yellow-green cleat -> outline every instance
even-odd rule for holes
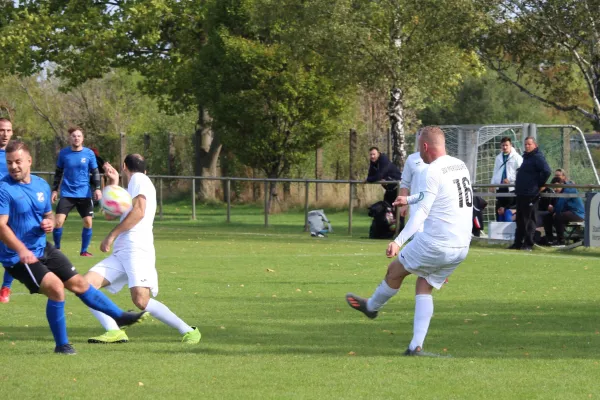
[[[128,337],[125,332],[126,331],[120,330],[110,330],[99,336],[93,337],[88,339],[88,343],[98,343],[102,344],[121,343],[128,343]]]
[[[193,331],[188,332],[184,335],[182,339],[182,343],[187,344],[198,344],[201,338],[201,334],[198,328],[196,327],[192,327]]]

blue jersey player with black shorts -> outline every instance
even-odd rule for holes
[[[76,208],[83,221],[82,242],[80,256],[92,256],[88,249],[92,236],[92,222],[94,210],[93,200],[100,200],[102,196],[100,188],[100,176],[96,156],[92,150],[83,146],[83,134],[81,128],[69,128],[69,135],[70,146],[61,150],[58,157],[52,195],[52,203],[57,200],[60,185],[60,198],[56,210],[56,226],[53,233],[54,244],[57,249],[61,248],[62,229],[65,221],[71,209]],[[90,173],[92,177],[93,195],[90,187]]]
[[[5,149],[9,142],[12,136],[12,125],[11,121],[5,118],[0,118],[0,180],[8,174],[6,163]],[[2,285],[0,288],[0,303],[8,303],[10,300],[11,289],[13,280],[12,276],[6,271],[4,271]]]
[[[9,174],[0,181],[0,262],[13,277],[25,285],[32,294],[40,293],[48,297],[46,314],[55,342],[55,352],[63,354],[76,354],[68,340],[64,307],[65,303],[65,287],[72,292],[89,307],[115,318],[119,326],[128,326],[140,321],[147,315],[143,312],[139,313],[123,312],[109,298],[89,284],[83,276],[79,275],[67,257],[46,240],[46,234],[54,229],[54,218],[51,207],[49,186],[44,180],[30,173],[32,161],[29,149],[22,141],[11,141],[6,148],[6,160]]]

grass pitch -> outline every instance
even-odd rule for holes
[[[427,351],[453,356],[449,358],[407,358],[401,356],[412,336],[412,319],[414,304],[414,278],[407,278],[399,294],[393,298],[376,320],[370,320],[345,305],[344,294],[351,291],[368,297],[383,277],[388,261],[384,255],[386,241],[366,240],[368,217],[356,217],[354,238],[346,235],[347,214],[329,214],[338,232],[320,240],[301,232],[304,215],[291,213],[271,217],[271,228],[263,228],[260,211],[234,214],[233,223],[226,227],[221,208],[199,208],[199,222],[176,220],[156,223],[155,231],[160,290],[158,298],[191,325],[198,325],[204,337],[198,346],[182,346],[178,332],[154,320],[128,329],[130,344],[90,345],[86,339],[102,332],[101,327],[75,295],[68,295],[66,306],[70,339],[79,354],[72,357],[53,355],[53,343],[45,317],[45,298],[27,295],[22,285],[15,283],[11,303],[0,305],[0,380],[4,399],[102,398],[319,399],[435,398],[444,399],[597,398],[600,394],[600,308],[598,251],[582,250],[566,253],[540,252],[522,253],[493,248],[473,247],[466,262],[457,269],[443,289],[434,293],[435,314],[424,346]],[[78,257],[80,221],[72,217],[65,227],[64,250],[82,273],[103,257],[97,247],[113,224],[96,219],[90,259]],[[133,307],[126,292],[111,297],[123,308]]]

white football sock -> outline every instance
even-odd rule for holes
[[[381,283],[377,288],[371,297],[367,300],[367,309],[370,311],[376,311],[380,309],[385,303],[399,291],[399,289],[391,289],[384,279]]]
[[[99,321],[102,325],[106,331],[113,330],[118,330],[120,329],[117,324],[115,320],[111,317],[99,311],[89,308],[92,313]]]
[[[155,300],[151,298],[149,301],[145,311],[149,312],[152,316],[156,318],[162,322],[178,330],[182,334],[193,331],[192,327],[187,324],[176,315],[165,305],[160,302]]]
[[[414,350],[418,347],[422,348],[434,310],[432,295],[415,295],[415,309],[413,333],[413,337],[409,347],[410,350]]]

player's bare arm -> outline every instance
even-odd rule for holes
[[[399,191],[399,196],[404,196],[404,197],[408,196],[409,192],[409,189],[404,187],[401,187]],[[409,206],[401,206],[400,209],[400,216],[405,217],[407,213],[408,207]]]
[[[140,194],[132,199],[132,208],[128,215],[112,230],[102,242],[100,248],[102,252],[108,252],[110,249],[115,239],[121,234],[131,229],[139,223],[143,218],[145,214],[146,204],[146,197]]]
[[[37,257],[18,239],[12,230],[8,225],[9,215],[0,215],[0,240],[9,248],[15,251],[19,256],[21,262],[25,264],[31,264],[39,261],[38,260]]]
[[[55,221],[53,212],[49,212],[43,215],[43,219],[40,224],[41,229],[45,231],[44,232],[48,233],[52,232],[55,226]]]
[[[104,167],[105,175],[108,179],[108,185],[118,185],[119,183],[119,174],[117,170],[109,163],[105,161]]]

